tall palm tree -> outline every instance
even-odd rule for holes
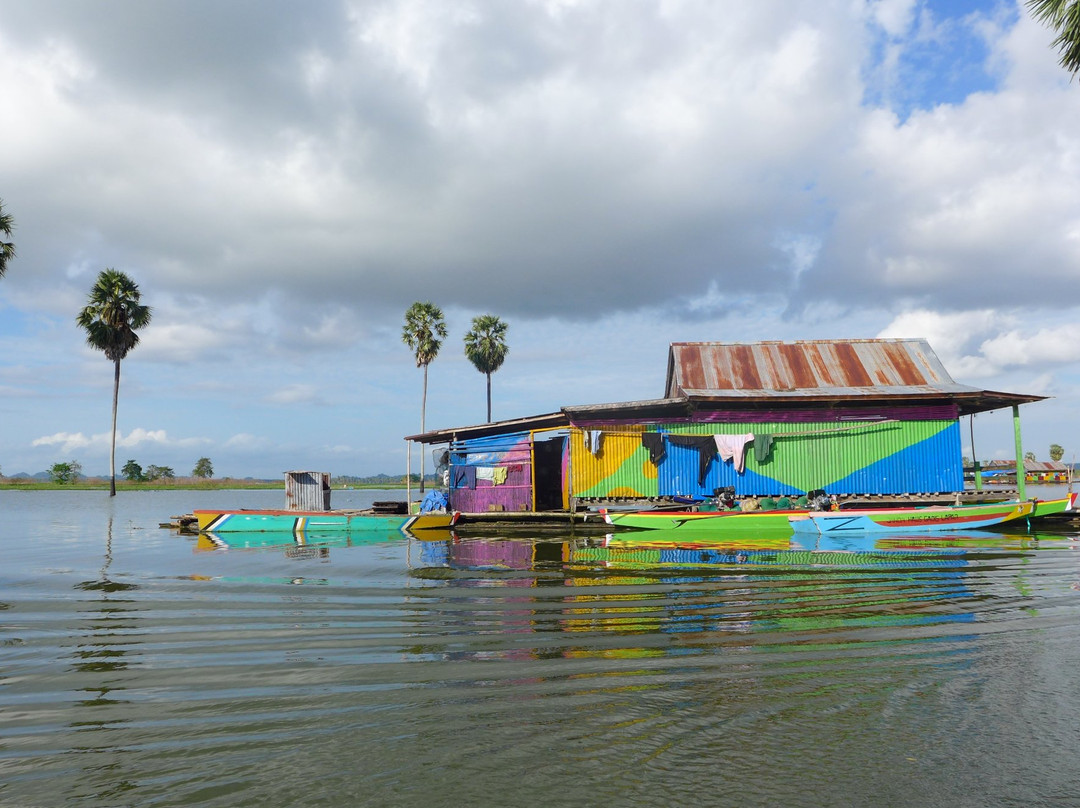
[[[491,375],[501,367],[509,351],[506,341],[508,325],[496,316],[484,314],[473,318],[471,330],[464,337],[466,356],[479,372],[486,374],[487,380],[487,421],[491,423]]]
[[[1060,65],[1073,75],[1080,73],[1080,0],[1026,0],[1026,5],[1035,19],[1055,29],[1058,34],[1052,45],[1058,49]]]
[[[0,241],[0,277],[3,277],[6,272],[8,262],[15,257],[15,244],[5,241]],[[0,233],[3,233],[5,238],[10,238],[14,227],[14,222],[13,218],[10,214],[4,213],[2,200],[0,200]]]
[[[402,336],[402,341],[414,351],[417,368],[423,368],[423,387],[421,417],[421,433],[426,432],[426,404],[428,381],[428,366],[436,358],[442,343],[448,334],[441,308],[429,302],[414,302],[406,312]],[[420,479],[420,493],[424,494],[424,452],[421,452]]]
[[[77,324],[86,331],[86,342],[90,347],[103,351],[106,358],[114,362],[114,383],[112,407],[112,434],[110,464],[111,485],[110,496],[115,496],[115,446],[118,396],[121,362],[140,340],[135,331],[149,324],[152,314],[150,307],[141,304],[139,287],[123,272],[108,268],[100,273],[88,296],[88,302],[76,318]]]

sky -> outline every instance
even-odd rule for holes
[[[231,0],[0,1],[0,201],[14,218],[17,256],[0,282],[0,473],[31,473],[74,459],[91,475],[108,473],[113,364],[88,346],[74,319],[102,268],[122,269],[137,282],[154,318],[122,365],[116,457],[189,474],[199,457],[211,458],[216,476],[277,478],[291,468],[358,476],[406,471],[405,436],[420,432],[422,375],[401,336],[404,311],[416,300],[442,306],[450,334],[430,367],[426,428],[439,429],[486,421],[485,378],[465,359],[462,340],[474,316],[494,313],[509,324],[507,361],[492,378],[494,420],[550,413],[563,406],[662,398],[669,342],[925,337],[958,383],[1052,398],[1022,407],[1024,445],[1043,460],[1056,442],[1070,461],[1080,447],[1080,89],[1058,64],[1052,34],[1014,0],[477,0]],[[964,451],[985,459],[1014,456],[1010,412],[963,420]]]

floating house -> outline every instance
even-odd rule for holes
[[[1027,480],[1032,482],[1045,483],[1061,483],[1068,482],[1070,478],[1070,468],[1062,461],[1050,461],[1024,460],[1024,466]]]
[[[438,454],[444,464],[450,507],[467,512],[573,510],[581,504],[633,499],[703,497],[730,486],[740,496],[796,496],[818,488],[840,496],[934,494],[964,490],[960,417],[1011,406],[1015,422],[1017,457],[1021,457],[1018,405],[1038,401],[1044,397],[984,390],[955,383],[925,340],[824,340],[820,341],[741,343],[694,342],[670,344],[663,399],[564,407],[558,412],[520,419],[434,431],[405,438],[426,445],[446,445]]]

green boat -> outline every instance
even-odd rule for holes
[[[790,536],[793,532],[789,517],[807,514],[808,510],[737,511],[640,511],[612,512],[605,509],[601,513],[606,522],[614,526],[639,530],[653,530],[676,531],[690,538],[714,536],[718,534],[727,535],[782,537]]]

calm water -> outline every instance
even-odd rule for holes
[[[1080,536],[1066,532],[972,537],[964,547],[891,542],[848,547],[856,552],[786,556],[773,542],[719,550],[625,548],[582,539],[333,542],[324,547],[219,548],[158,528],[159,521],[204,505],[278,506],[282,492],[130,493],[0,491],[0,805],[9,808],[56,806],[773,806],[1080,806]],[[335,491],[334,505],[344,508],[397,494]]]

